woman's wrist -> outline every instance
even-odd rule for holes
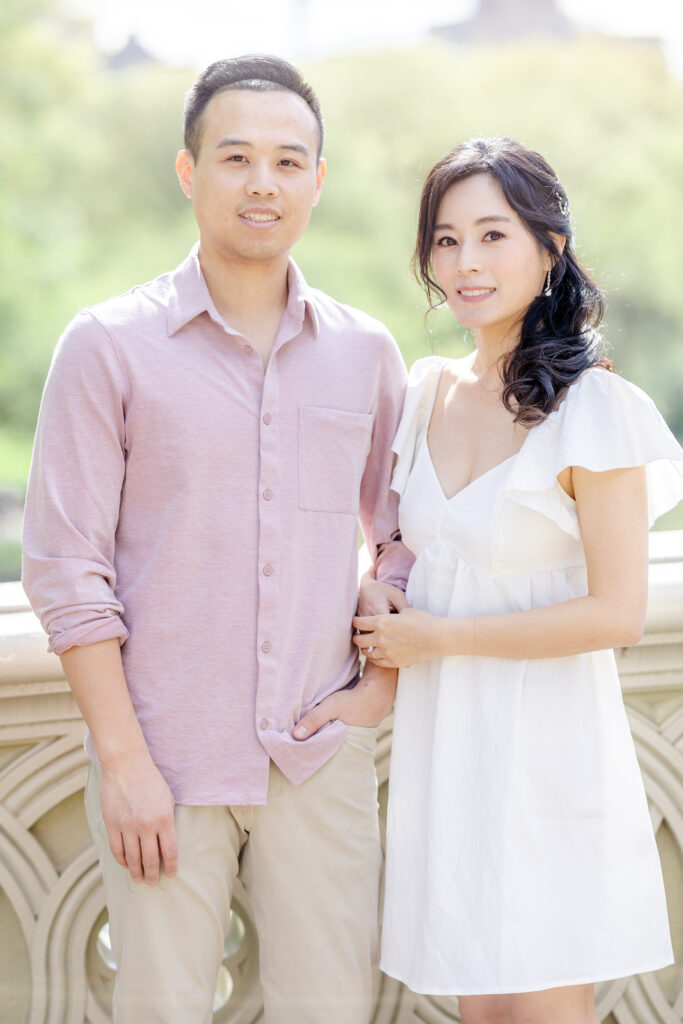
[[[460,655],[471,655],[475,653],[476,647],[476,617],[456,617],[448,616],[440,617],[434,616],[434,629],[433,644],[435,657],[446,657]]]
[[[453,620],[447,617],[441,616],[433,616],[432,631],[433,629],[431,644],[434,657],[446,657],[454,652],[450,649],[452,646],[452,641],[450,625]]]

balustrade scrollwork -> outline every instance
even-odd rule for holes
[[[83,749],[83,724],[56,657],[46,653],[45,638],[18,584],[0,584],[0,1024],[105,1024],[109,1023],[114,972],[102,883],[81,803],[88,764]],[[637,647],[617,652],[624,697],[645,782],[664,871],[677,964],[658,972],[603,984],[596,989],[599,1012],[604,1024],[683,1024],[683,532],[654,535],[651,553],[650,606],[645,637]],[[238,883],[214,1003],[214,1024],[255,1024],[263,1019],[258,980],[258,944],[246,895]],[[455,999],[417,995],[391,979],[379,976],[373,1024],[444,1024],[459,1020]],[[382,816],[385,812],[391,741],[390,717],[380,729],[376,758]]]

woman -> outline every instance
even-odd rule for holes
[[[458,995],[464,1023],[594,1024],[593,982],[660,968],[672,961],[661,870],[611,648],[636,643],[642,632],[647,600],[647,524],[683,497],[683,452],[646,394],[617,376],[600,356],[601,295],[574,255],[567,196],[544,158],[509,139],[475,139],[460,146],[433,167],[422,193],[415,264],[430,299],[437,296],[474,335],[477,349],[462,360],[427,358],[414,365],[401,426],[394,442],[397,460],[392,487],[401,494],[402,539],[417,556],[406,594],[410,607],[399,614],[357,618],[357,644],[377,666],[400,666],[391,772],[382,968],[417,992]]]

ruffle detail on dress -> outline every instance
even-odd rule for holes
[[[651,399],[637,386],[606,370],[594,369],[588,371],[570,387],[564,400],[545,420],[531,429],[507,477],[504,488],[506,497],[551,519],[566,533],[579,540],[580,534],[575,502],[566,494],[557,481],[558,474],[567,467],[580,466],[594,472],[641,466],[647,467],[649,525],[683,499],[683,450]]]
[[[397,494],[402,495],[414,462],[419,443],[428,426],[438,384],[443,366],[446,361],[443,357],[431,356],[416,360],[410,371],[402,416],[392,446],[397,458],[390,486]]]

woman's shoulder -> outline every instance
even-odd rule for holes
[[[455,358],[436,355],[432,355],[415,360],[409,371],[408,386],[419,388],[424,386],[428,382],[440,378],[444,373],[456,378],[465,370],[469,356]]]
[[[600,363],[586,368],[567,390],[567,395],[572,394],[577,395],[582,392],[597,395],[601,394],[626,401],[636,399],[654,405],[652,398],[641,387],[624,377],[612,367]]]
[[[443,366],[446,361],[443,357],[434,355],[419,358],[411,365],[408,376],[408,387],[418,387],[428,380],[441,373]]]
[[[530,432],[517,467],[535,478],[543,475],[552,482],[559,471],[569,466],[580,466],[595,471],[642,465],[665,459],[682,460],[683,451],[652,399],[641,388],[612,371],[602,367],[591,367],[571,384],[556,409]]]
[[[506,493],[512,500],[541,512],[572,536],[579,538],[578,521],[557,483],[558,474],[570,467],[581,467],[593,472],[648,466],[649,523],[683,498],[683,450],[649,396],[637,386],[607,369],[595,367],[586,371],[569,387],[557,408],[543,421],[531,429],[506,482]]]
[[[586,419],[592,421],[598,430],[600,422],[615,428],[622,422],[629,430],[647,426],[658,430],[665,423],[652,398],[642,389],[613,370],[597,365],[587,369],[570,385],[555,411],[548,418],[551,422],[555,416],[563,423],[565,431],[572,423],[577,427]]]
[[[426,430],[442,373],[446,366],[455,361],[440,356],[428,356],[418,360],[411,366],[402,416],[391,447],[397,457],[391,488],[401,494],[405,486],[412,467],[417,449]]]

